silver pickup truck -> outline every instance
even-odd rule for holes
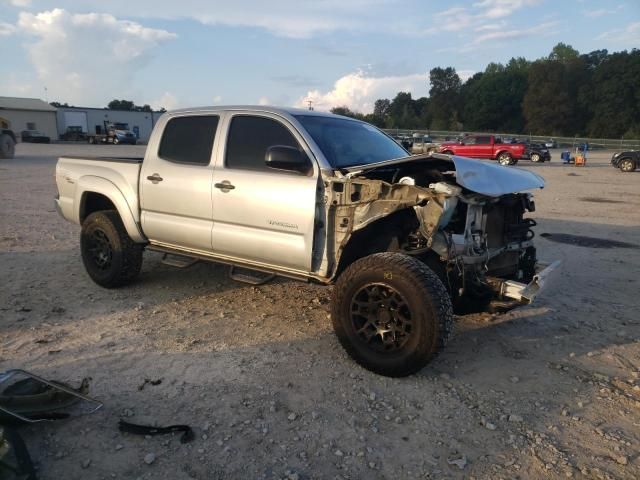
[[[362,366],[386,376],[405,376],[420,370],[447,342],[452,332],[453,311],[494,307],[509,308],[532,301],[552,266],[541,272],[532,241],[535,221],[523,217],[535,207],[528,190],[544,187],[542,178],[533,173],[477,160],[439,154],[411,156],[390,137],[367,123],[334,115],[303,110],[256,107],[219,107],[181,110],[165,114],[156,125],[143,158],[60,158],[56,166],[57,209],[64,218],[82,226],[80,244],[83,262],[91,279],[109,289],[130,283],[139,274],[144,250],[162,252],[166,261],[183,267],[200,260],[229,264],[233,278],[257,283],[279,276],[334,286],[331,315],[335,332],[347,352]]]

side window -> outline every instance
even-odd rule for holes
[[[300,146],[289,130],[279,122],[268,118],[240,115],[232,118],[227,141],[225,164],[226,168],[235,169],[257,170],[275,172],[266,166],[265,161],[266,152],[269,147],[278,145],[283,146],[288,146],[300,149]]]
[[[476,137],[476,144],[479,145],[486,145],[490,144],[490,137],[484,136],[480,137]]]
[[[158,156],[163,159],[171,162],[202,165],[209,165],[219,117],[211,115],[189,116],[172,118],[166,124],[160,144]]]

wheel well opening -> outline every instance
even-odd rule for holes
[[[360,230],[353,233],[341,254],[336,274],[337,278],[350,264],[361,258],[375,253],[400,251],[400,246],[407,235],[418,227],[419,222],[413,209],[408,208],[393,213],[368,225]]]
[[[83,194],[80,212],[80,222],[82,223],[87,216],[97,211],[106,210],[117,210],[112,201],[104,195],[93,192],[87,192]]]

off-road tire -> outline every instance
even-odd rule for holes
[[[541,155],[537,153],[533,153],[532,155],[531,153],[531,161],[537,163],[541,161],[542,159]]]
[[[498,163],[503,166],[512,165],[513,159],[511,154],[507,152],[501,152],[497,157]]]
[[[81,237],[81,250],[83,263],[87,272],[93,281],[104,288],[116,288],[127,284],[134,280],[141,270],[143,250],[143,246],[134,242],[128,235],[120,217],[117,211],[112,210],[96,211],[89,215],[82,224]],[[96,246],[97,242],[108,243],[110,254],[105,255],[109,261],[106,265],[101,263],[96,252]]]
[[[385,252],[373,254],[355,261],[339,277],[334,287],[331,311],[333,327],[339,341],[348,354],[359,364],[369,370],[382,375],[393,377],[400,377],[410,375],[422,369],[446,344],[451,336],[453,327],[453,315],[451,301],[446,289],[436,274],[423,263],[412,257],[398,253]],[[406,303],[409,313],[411,329],[402,345],[393,351],[380,351],[381,347],[364,340],[358,334],[353,319],[353,303],[363,290],[374,286],[389,288],[399,294]],[[383,305],[379,305],[378,310],[382,310]],[[373,335],[374,340],[378,339],[377,335]]]
[[[3,133],[0,136],[0,159],[9,159],[14,158],[15,152],[15,141],[9,134]]]
[[[620,161],[619,166],[620,170],[625,173],[632,172],[635,170],[636,166],[634,161],[630,158],[625,158]]]

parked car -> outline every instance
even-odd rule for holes
[[[544,144],[532,143],[533,144],[528,144],[527,148],[529,159],[534,162],[543,162],[551,160],[551,155],[548,149]]]
[[[639,168],[640,168],[640,151],[636,150],[631,150],[629,151],[625,151],[614,153],[611,159],[611,163],[614,167],[619,169],[624,172],[632,172]]]
[[[434,153],[438,151],[440,145],[434,142],[430,136],[426,135],[418,134],[414,134],[412,140],[412,144],[410,148],[410,152],[414,154],[429,154]]]
[[[535,209],[529,190],[544,187],[544,180],[534,173],[470,159],[439,154],[411,156],[390,137],[366,122],[321,112],[261,107],[215,107],[174,111],[161,116],[154,128],[144,158],[61,157],[56,165],[57,209],[66,220],[81,224],[80,249],[87,274],[100,286],[112,289],[132,282],[140,271],[145,249],[166,253],[174,266],[188,266],[199,260],[228,264],[233,279],[257,284],[278,276],[327,285],[335,284],[330,315],[339,341],[356,362],[381,375],[404,376],[420,370],[446,344],[452,333],[452,305],[487,304],[492,297],[508,308],[531,302],[554,266],[539,272],[532,230],[536,223],[526,215]]]
[[[557,148],[558,146],[557,142],[554,138],[547,140],[544,144],[545,147],[550,148]]]
[[[440,147],[440,153],[458,155],[471,158],[490,159],[495,159],[502,165],[512,165],[517,164],[518,160],[526,156],[526,148],[525,144],[504,143],[500,138],[490,135],[469,135],[455,142],[445,142]]]
[[[21,138],[22,142],[29,143],[50,143],[50,138],[44,134],[36,130],[25,130],[21,132]]]

